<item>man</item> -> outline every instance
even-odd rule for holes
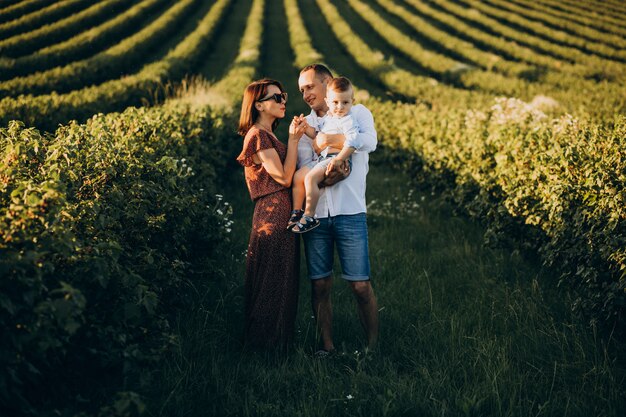
[[[348,282],[356,298],[359,318],[365,331],[368,349],[375,348],[378,336],[378,310],[377,301],[370,282],[370,271],[367,234],[365,192],[369,157],[368,153],[375,150],[377,143],[377,136],[371,111],[359,105],[352,113],[359,127],[359,132],[352,146],[356,149],[352,156],[352,172],[346,179],[330,187],[323,188],[320,196],[315,215],[321,221],[319,226],[303,235],[309,277],[312,283],[312,307],[321,337],[322,349],[317,352],[316,356],[324,356],[334,351],[332,332],[332,308],[331,297],[334,245],[336,243],[342,269],[342,278]],[[306,119],[311,126],[318,126],[318,119],[324,116],[329,109],[325,101],[327,84],[333,77],[328,68],[320,64],[313,64],[302,69],[298,80],[299,88],[305,101],[312,109]],[[343,134],[331,134],[318,133],[315,141],[319,150],[327,147],[342,148],[345,138]],[[311,145],[311,138],[303,136],[298,145],[298,167],[306,164],[312,156]]]

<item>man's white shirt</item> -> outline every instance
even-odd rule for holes
[[[366,212],[365,192],[366,188],[366,178],[369,168],[369,152],[375,151],[377,144],[377,135],[372,114],[365,106],[358,104],[351,108],[351,114],[359,129],[358,135],[346,139],[343,145],[355,148],[355,152],[351,155],[352,161],[352,172],[347,178],[331,187],[325,187],[321,189],[320,197],[315,214],[317,218],[325,218],[331,216],[356,214]],[[298,146],[298,160],[297,167],[299,168],[317,158],[312,146],[312,139],[305,135],[300,140]],[[320,118],[313,110],[306,118],[310,126],[320,126]]]

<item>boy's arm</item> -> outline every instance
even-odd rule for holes
[[[328,146],[339,149],[343,148],[345,145],[353,147],[359,152],[371,152],[375,150],[377,145],[377,133],[374,124],[374,120],[370,111],[364,106],[359,104],[353,107],[353,117],[358,128],[358,132],[352,140],[341,134],[325,134],[321,132],[317,136],[315,141],[318,147],[322,149]]]
[[[344,146],[341,150],[339,154],[336,155],[334,159],[338,160],[343,162],[346,161],[355,150],[355,148],[350,146]]]

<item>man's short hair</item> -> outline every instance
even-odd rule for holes
[[[327,88],[334,91],[339,92],[346,92],[352,89],[352,84],[350,80],[346,77],[335,77],[337,78],[334,78],[327,84]]]
[[[328,77],[329,78],[333,78],[333,76],[330,70],[325,65],[317,63],[312,64],[308,65],[301,69],[300,74],[301,74],[312,69],[314,70],[316,76],[321,80],[322,80]]]

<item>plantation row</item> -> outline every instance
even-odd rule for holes
[[[347,1],[361,17],[383,38],[395,49],[406,55],[417,65],[422,66],[440,79],[446,80],[467,89],[473,89],[492,93],[525,98],[531,98],[540,94],[549,95],[561,101],[571,100],[571,96],[579,96],[580,89],[597,90],[597,94],[604,97],[615,93],[615,86],[604,88],[598,87],[596,83],[586,80],[571,80],[567,86],[570,90],[574,86],[575,92],[563,91],[563,87],[554,89],[553,85],[505,76],[489,71],[477,70],[462,64],[452,58],[424,49],[416,42],[389,23],[382,19],[380,15],[363,3],[355,0]],[[447,48],[452,50],[460,55],[466,55],[479,61],[478,57],[493,60],[494,56],[487,54],[468,45],[456,42],[440,30],[430,27],[432,33],[428,36],[433,39],[437,39]],[[423,33],[429,29],[427,22],[400,6],[396,6],[391,2],[383,0],[377,0],[381,5]],[[517,74],[523,76],[525,72],[532,74],[533,69],[526,65],[514,63]],[[493,69],[503,68],[511,69],[510,62],[502,61],[509,66],[494,64]],[[564,80],[562,76],[554,74],[555,81],[562,85]]]
[[[590,65],[574,64],[557,59],[553,56],[538,52],[518,42],[522,39],[517,39],[517,32],[493,19],[473,13],[469,10],[450,2],[436,2],[442,10],[440,11],[419,0],[406,0],[408,4],[420,13],[438,22],[446,25],[446,31],[463,35],[482,47],[490,49],[497,54],[493,56],[492,61],[498,62],[504,57],[509,57],[513,60],[524,62],[552,70],[544,75],[539,71],[527,71],[530,77],[547,77],[554,73],[554,76],[546,80],[559,86],[558,80],[564,77],[563,85],[569,85],[579,79],[569,76],[573,75],[585,78],[595,78],[614,77],[620,74],[617,70],[615,75],[605,73],[596,66]],[[481,27],[490,28],[499,32],[492,34]]]
[[[88,87],[65,94],[54,93],[38,96],[21,96],[17,98],[8,97],[0,101],[0,122],[5,123],[12,119],[22,120],[28,125],[34,125],[45,130],[52,130],[59,123],[72,119],[84,120],[96,113],[118,111],[127,106],[140,105],[145,101],[154,99],[167,80],[181,78],[186,74],[191,72],[206,49],[218,25],[231,3],[231,0],[218,0],[201,20],[194,31],[184,39],[161,60],[146,65],[136,74],[116,80],[112,80],[96,86]],[[189,2],[180,2],[184,7]]]
[[[557,7],[568,11],[572,11],[576,14],[591,15],[600,19],[605,20],[624,26],[623,19],[626,15],[626,11],[623,7],[623,3],[609,4],[612,2],[593,2],[589,5],[571,0],[565,0],[558,2],[555,0],[550,0],[549,3],[554,5],[556,3]]]
[[[141,61],[140,57],[156,48],[174,34],[179,26],[193,13],[194,7],[198,6],[199,0],[184,0],[176,3],[157,19],[143,29],[114,46],[87,59],[27,76],[15,78],[11,80],[0,83],[0,94],[7,95],[16,95],[29,93],[34,95],[45,94],[53,91],[64,93],[88,85],[98,84],[117,74],[131,72],[133,67]]]
[[[413,168],[429,183],[441,187],[471,214],[489,223],[489,234],[494,241],[505,241],[539,250],[546,264],[554,266],[561,272],[560,280],[578,290],[577,306],[599,321],[611,320],[623,314],[626,283],[626,162],[621,151],[626,148],[626,118],[621,116],[610,122],[602,123],[580,120],[567,115],[553,120],[528,104],[515,99],[499,99],[484,107],[471,110],[451,104],[437,109],[412,104],[392,103],[371,99],[365,103],[375,115],[380,143],[397,151],[413,163]],[[285,0],[285,8],[288,16],[290,39],[298,67],[312,58],[324,60],[304,31],[296,0]],[[338,15],[328,15],[336,20]]]
[[[608,56],[614,58],[622,58],[626,56],[622,50],[626,42],[624,37],[605,32],[599,32],[586,27],[578,25],[572,26],[565,23],[558,19],[549,19],[544,13],[532,13],[525,7],[520,6],[501,0],[487,0],[488,7],[482,10],[491,15],[528,29],[534,33],[562,43],[585,49],[593,53]],[[546,20],[550,24],[566,31],[556,30],[537,21],[538,16],[542,16],[540,20]],[[615,32],[619,33],[619,29]]]
[[[9,1],[2,3],[0,11],[0,23],[4,23],[30,13],[38,9],[46,6],[55,1],[53,0],[15,0],[13,1]]]
[[[28,32],[10,37],[0,41],[0,54],[13,57],[23,55],[29,51],[42,48],[62,41],[73,35],[77,32],[100,23],[125,7],[132,5],[132,2],[117,0],[107,0],[98,3],[80,12],[50,24]]]
[[[50,23],[74,13],[88,6],[92,2],[89,0],[65,0],[54,3],[45,8],[28,14],[22,15],[18,18],[5,23],[0,24],[0,39],[4,39],[19,33],[29,31],[37,28],[45,24]]]
[[[528,100],[537,95],[549,95],[568,106],[568,110],[576,112],[585,107],[594,114],[610,116],[624,108],[625,86],[623,82],[624,65],[615,61],[598,62],[593,56],[585,65],[562,65],[552,57],[535,53],[531,50],[494,36],[466,24],[448,13],[442,13],[417,0],[407,0],[407,8],[385,0],[376,0],[371,7],[362,2],[351,1],[349,6],[387,42],[387,54],[404,54],[413,62],[413,69],[400,67],[363,42],[362,34],[353,31],[349,26],[344,26],[345,37],[339,37],[359,65],[374,73],[388,89],[410,100],[430,101],[430,96],[441,98],[462,95],[465,103],[486,103],[495,94],[515,96]],[[157,46],[177,28],[175,22],[187,20],[192,11],[191,0],[176,4],[150,24],[121,42],[86,59],[72,61],[91,49],[84,42],[87,36],[102,35],[102,41],[125,27],[128,31],[134,26],[128,23],[135,17],[140,20],[143,15],[158,5],[158,0],[145,0],[100,28],[95,32],[77,36],[64,43],[18,59],[0,60],[5,79],[33,68],[49,69],[0,82],[0,92],[15,99],[7,98],[0,108],[17,109],[14,113],[0,116],[4,121],[21,117],[34,124],[42,119],[37,110],[41,102],[67,101],[64,93],[69,93],[73,103],[80,102],[76,95],[87,95],[86,102],[94,95],[92,88],[78,90],[82,87],[102,83],[108,89],[107,79],[120,73],[133,71],[139,57]],[[427,49],[399,30],[380,13],[384,10],[384,14],[395,15],[431,43],[437,45],[435,49]],[[467,36],[476,35],[475,45],[457,36],[448,34],[411,11],[410,7],[423,15],[465,32]],[[530,62],[507,60],[482,49],[485,43]],[[326,19],[336,19],[338,11],[330,2],[320,2],[319,6]],[[430,86],[442,82],[456,88],[438,86],[434,94],[429,94]],[[616,79],[617,83],[595,82],[585,78]],[[51,125],[65,120],[65,112],[60,112]],[[492,19],[482,23],[498,28],[498,23]],[[32,108],[31,114],[20,115],[20,111]],[[465,62],[458,62],[453,56],[462,56]],[[452,5],[440,0],[439,7]],[[336,34],[339,29],[335,24],[330,27]],[[65,66],[54,67],[57,63],[68,62]],[[543,65],[550,65],[553,70],[545,70]],[[101,111],[111,108],[105,104]],[[52,90],[61,95],[49,94]]]
[[[34,72],[48,69],[87,57],[91,54],[122,39],[130,34],[159,7],[163,6],[166,0],[144,0],[118,16],[111,19],[99,26],[94,27],[67,40],[38,50],[34,53],[16,58],[6,58],[0,61],[0,80],[4,80]],[[16,47],[21,44],[16,41]]]
[[[532,2],[525,0],[517,0],[517,2],[507,4],[503,6],[510,10],[538,21],[544,22],[553,27],[565,30],[571,33],[583,36],[591,40],[610,41],[615,42],[616,45],[624,45],[624,41],[623,36],[626,36],[626,27],[601,22],[596,19],[592,19],[582,16],[573,16],[553,10],[540,3]],[[614,34],[620,35],[623,37],[612,35]]]

